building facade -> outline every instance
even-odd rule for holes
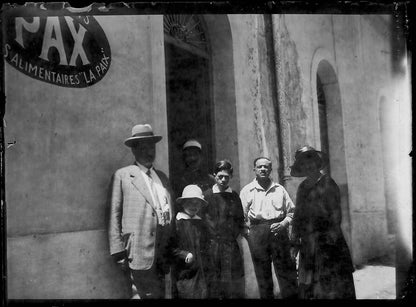
[[[180,170],[180,147],[187,137],[198,137],[204,148],[204,166],[209,172],[216,160],[228,158],[236,170],[230,186],[237,191],[254,178],[253,159],[261,155],[269,156],[273,163],[273,178],[285,186],[294,201],[301,179],[289,177],[296,149],[307,144],[327,152],[330,158],[328,171],[340,187],[342,197],[343,229],[356,266],[362,265],[373,259],[396,253],[397,286],[399,290],[412,258],[411,181],[411,137],[410,66],[404,51],[396,58],[397,44],[394,31],[394,15],[242,14],[89,15],[69,11],[63,14],[42,13],[38,19],[17,14],[5,17],[13,20],[4,40],[4,79],[6,99],[4,122],[8,295],[9,299],[126,298],[124,277],[110,258],[107,237],[108,192],[111,176],[115,170],[133,162],[133,156],[123,142],[130,135],[133,124],[148,123],[164,138],[157,145],[156,165],[174,180]],[[246,278],[247,297],[257,297],[253,275],[249,273]],[[89,49],[99,45],[103,53],[93,65]],[[58,80],[59,70],[66,65],[71,68]],[[39,44],[39,52],[25,53],[32,45]],[[36,72],[31,58],[40,58]],[[60,61],[58,66],[45,66],[52,61]],[[41,67],[52,74],[41,74]],[[252,264],[246,262],[247,272]],[[63,82],[66,73],[69,81]],[[83,69],[88,64],[91,70]]]

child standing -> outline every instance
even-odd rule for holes
[[[209,236],[206,224],[198,215],[201,207],[206,206],[207,202],[203,199],[202,190],[196,185],[189,185],[184,188],[181,196],[177,200],[177,204],[180,209],[175,218],[172,229],[172,233],[170,241],[170,249],[173,259],[172,274],[174,287],[173,294],[175,298],[198,299],[208,298],[208,274],[211,269],[210,262],[208,255],[209,243]]]
[[[216,182],[212,188],[204,193],[208,205],[204,211],[203,217],[206,219],[213,242],[210,251],[213,264],[215,268],[210,288],[210,294],[211,298],[229,299],[230,298],[244,298],[244,267],[242,254],[237,239],[239,235],[246,235],[247,230],[245,223],[243,209],[239,195],[229,187],[229,182],[233,174],[233,169],[231,163],[226,160],[221,160],[215,166],[214,175]]]

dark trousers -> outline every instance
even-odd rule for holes
[[[270,227],[272,221],[268,222],[262,223],[252,225],[250,229],[249,240],[248,240],[259,288],[260,298],[270,299],[274,298],[273,291],[273,282],[271,264],[273,264],[281,293],[282,298],[296,298],[297,294],[297,280],[296,263],[290,258],[290,245],[287,233],[286,231],[276,236],[270,232]]]
[[[219,240],[212,243],[210,248],[212,261],[214,268],[210,273],[212,273],[212,277],[208,278],[211,280],[209,298],[230,299],[239,299],[245,297],[245,290],[244,267],[243,260],[238,243],[233,239],[228,240]]]
[[[165,275],[163,272],[159,272],[154,265],[151,269],[147,270],[131,270],[130,275],[132,286],[132,292],[133,298],[137,292],[138,296],[139,294],[140,299],[161,299],[165,298]]]

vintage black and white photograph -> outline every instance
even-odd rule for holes
[[[338,300],[397,300],[416,299],[413,241],[412,108],[411,32],[410,1],[326,1],[271,1],[258,4],[202,1],[87,3],[73,6],[70,2],[4,3],[1,10],[2,44],[1,84],[2,136],[1,152],[2,268],[4,303],[28,301],[95,300],[177,299]]]

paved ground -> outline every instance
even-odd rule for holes
[[[389,235],[389,246],[390,252],[383,256],[376,259],[370,260],[368,264],[358,269],[353,273],[357,299],[396,299],[396,271],[394,266],[395,264],[395,239],[394,235]]]
[[[354,272],[354,280],[356,292],[357,299],[396,299],[395,278],[395,268],[390,266],[374,265],[368,265]]]
[[[356,290],[356,295],[357,299],[396,299],[395,280],[395,268],[391,265],[395,262],[391,259],[378,259],[360,268],[357,268],[353,275],[354,275],[354,282]],[[244,257],[246,280],[246,298],[259,298],[258,288],[247,241],[243,238],[240,242]],[[273,277],[275,285],[275,293],[276,297],[279,297],[279,289],[277,285],[277,281],[275,276],[273,273]]]

